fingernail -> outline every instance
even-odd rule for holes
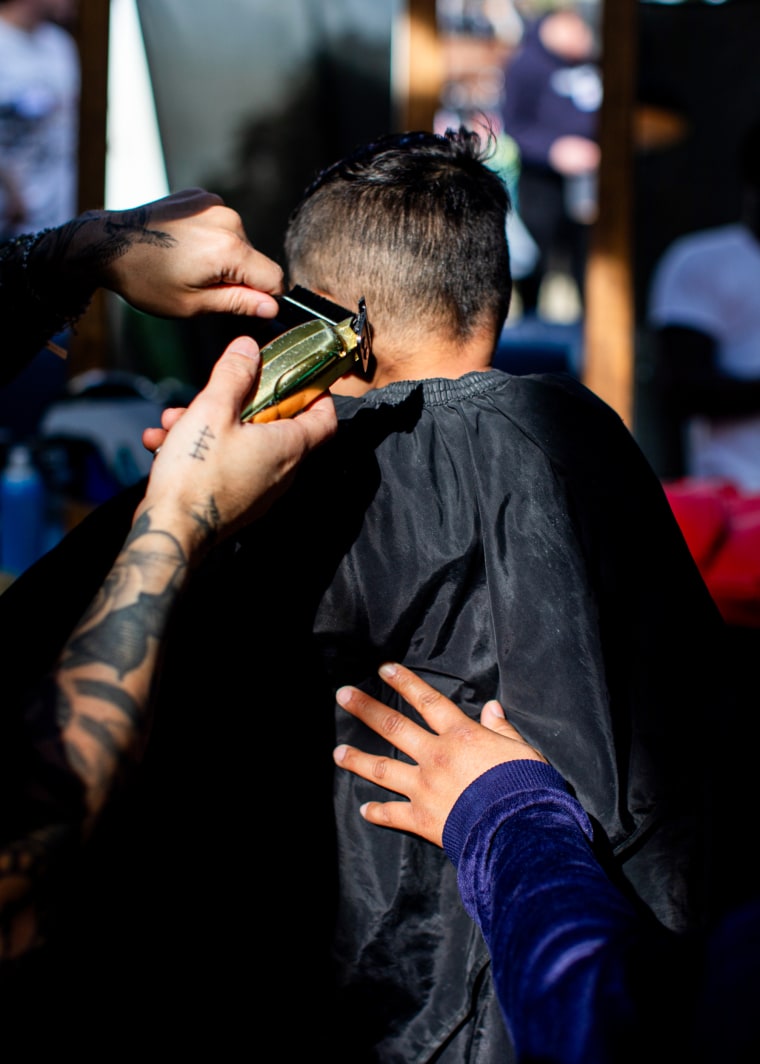
[[[351,700],[353,688],[349,686],[343,686],[336,691],[335,697],[337,702],[342,706],[347,706]]]
[[[271,300],[264,300],[259,303],[256,308],[255,313],[256,316],[269,317],[279,310],[279,304],[273,299]]]
[[[380,666],[378,671],[380,676],[387,679],[392,678],[397,675],[398,669],[397,664],[388,661]]]
[[[344,761],[348,747],[344,743],[335,748],[333,754],[335,762],[341,763]]]
[[[242,354],[248,357],[255,357],[259,349],[257,344],[251,337],[245,336],[240,336],[234,342],[234,352]]]

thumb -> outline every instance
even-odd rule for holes
[[[251,337],[241,336],[231,341],[214,366],[208,383],[203,391],[209,396],[217,397],[222,396],[234,401],[242,412],[246,400],[252,391],[258,378],[261,358],[258,345]]]
[[[506,720],[503,708],[497,700],[491,700],[482,707],[480,721],[481,725],[490,730],[509,737],[514,737],[515,732],[511,725]]]

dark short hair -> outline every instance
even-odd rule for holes
[[[505,224],[511,205],[506,185],[498,173],[485,165],[493,139],[461,127],[442,134],[420,131],[389,135],[361,146],[321,172],[309,187],[290,218],[284,243],[290,280],[354,302],[365,296],[370,319],[382,317],[402,327],[415,321],[447,326],[463,339],[484,322],[499,332],[508,312],[512,286]]]

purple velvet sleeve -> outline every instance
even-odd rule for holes
[[[593,854],[593,828],[581,805],[571,796],[564,780],[551,766],[535,761],[515,761],[498,766],[485,773],[462,794],[449,816],[443,834],[444,849],[457,868],[459,886],[465,907],[481,928],[491,955],[497,994],[520,1059],[551,1061],[555,1064],[627,1060],[633,1031],[642,1032],[640,1004],[635,991],[635,961],[643,941],[657,949],[666,946],[666,934],[652,927],[613,884]]]

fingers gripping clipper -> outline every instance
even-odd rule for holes
[[[262,368],[256,395],[242,413],[242,421],[265,422],[294,416],[341,377],[357,370],[367,376],[371,351],[371,332],[364,298],[360,299],[356,315],[298,285],[286,295],[279,298],[280,312],[277,319],[285,324],[297,323],[261,349]]]

